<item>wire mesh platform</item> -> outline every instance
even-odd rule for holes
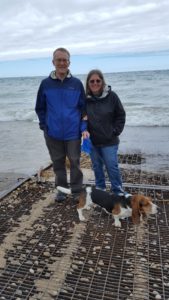
[[[0,299],[13,300],[33,299],[86,300],[108,300],[112,299],[127,300],[169,299],[169,239],[168,235],[169,217],[169,178],[165,175],[143,173],[136,169],[131,173],[122,169],[123,179],[129,192],[134,193],[140,192],[150,196],[160,209],[158,214],[153,216],[143,223],[137,226],[133,225],[130,218],[122,220],[122,228],[115,228],[113,224],[113,218],[98,207],[86,212],[86,222],[79,222],[75,202],[69,198],[63,203],[54,203],[54,185],[48,173],[46,182],[38,183],[36,177],[28,180],[9,194],[1,199],[0,204]],[[91,178],[88,184],[94,184]]]

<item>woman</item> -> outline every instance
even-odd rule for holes
[[[90,155],[93,167],[95,178],[96,188],[104,190],[106,189],[104,166],[105,166],[111,185],[111,190],[114,194],[119,195],[125,194],[127,196],[122,187],[122,181],[119,169],[118,162],[118,154],[119,136],[123,130],[125,123],[125,111],[119,98],[116,93],[112,91],[110,86],[106,85],[104,77],[100,70],[91,70],[87,76],[86,83],[86,87],[87,105],[86,109],[87,111],[88,129],[90,136],[92,144]]]

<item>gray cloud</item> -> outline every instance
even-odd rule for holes
[[[0,32],[1,39],[0,48],[0,60],[43,57],[50,56],[54,49],[61,46],[67,47],[72,54],[95,54],[108,53],[115,54],[136,52],[163,51],[169,50],[169,4],[168,0],[154,0],[150,1],[144,0],[120,0],[122,1],[104,0],[64,0],[60,1],[52,0],[29,0],[25,1],[21,0],[0,0],[0,17],[1,21]]]

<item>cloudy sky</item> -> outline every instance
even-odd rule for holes
[[[72,0],[0,0],[0,18],[1,22],[0,31],[0,77],[34,75],[47,75],[52,68],[51,57],[54,49],[61,46],[67,48],[71,54],[71,69],[74,73],[79,74],[88,72],[91,68],[96,67],[101,69],[105,72],[160,69],[169,69],[169,0]]]

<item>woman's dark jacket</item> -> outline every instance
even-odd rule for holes
[[[123,130],[125,123],[125,111],[121,102],[119,98],[116,93],[112,91],[110,86],[106,86],[102,95],[98,97],[92,95],[88,95],[87,100],[87,108],[86,106],[88,121],[88,129],[92,143],[96,146],[105,146],[114,145],[119,143],[119,136]]]

